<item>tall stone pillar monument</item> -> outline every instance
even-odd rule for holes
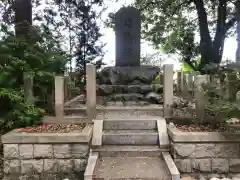
[[[116,53],[115,66],[122,67],[136,66],[140,66],[140,33],[141,27],[140,18],[140,14],[139,10],[133,7],[123,7],[116,13],[115,18],[115,24],[116,42],[115,40],[116,46]]]

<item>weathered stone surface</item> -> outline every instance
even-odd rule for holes
[[[7,159],[15,159],[19,158],[19,149],[18,144],[4,144],[4,158]]]
[[[53,150],[55,159],[56,158],[70,158],[71,156],[71,149],[69,144],[62,144],[56,145],[57,144],[53,145]]]
[[[20,158],[23,159],[33,159],[33,144],[20,144],[19,146],[19,150]]]
[[[144,99],[143,95],[135,93],[130,93],[132,94],[115,94],[112,96],[112,100],[117,101],[139,101]]]
[[[41,176],[40,178],[40,175],[28,174],[26,175],[22,175],[20,178],[20,180],[40,180]],[[52,180],[53,180],[53,179],[52,178]]]
[[[41,174],[41,180],[64,180],[62,179],[58,179],[57,175],[59,174],[42,173]]]
[[[25,174],[29,174],[40,173],[43,171],[43,159],[39,159],[41,160],[21,160],[21,173]]]
[[[104,85],[98,85],[97,88],[97,95],[102,96],[104,96],[109,95],[114,93],[114,87],[113,86],[102,84]]]
[[[158,104],[163,104],[163,95],[155,93],[156,92],[151,92],[147,94],[145,98],[150,102]]]
[[[192,164],[191,159],[175,159],[174,161],[177,167],[180,172],[188,173],[192,172]]]
[[[35,144],[34,147],[34,157],[37,158],[52,158],[53,156],[53,148],[51,144]]]
[[[103,84],[120,85],[127,85],[131,84],[131,85],[135,84],[139,85],[140,84],[151,84],[157,75],[159,73],[160,69],[159,67],[149,66],[140,66],[138,67],[107,67],[103,69],[100,73],[99,78],[98,80],[99,84]]]
[[[176,142],[173,146],[174,150],[174,157],[177,158],[195,157],[195,144],[176,144]]]
[[[4,173],[7,174],[13,174],[20,173],[20,160],[5,160],[4,163]]]
[[[186,177],[182,177],[181,180],[196,180],[196,178],[189,176],[184,176]]]
[[[229,172],[229,166],[228,159],[214,158],[212,160],[212,172],[221,173],[225,173]]]
[[[74,168],[74,172],[80,172],[85,171],[85,169],[87,164],[87,160],[89,159],[86,158],[84,159],[75,159],[73,160]]]
[[[59,159],[58,162],[58,172],[64,173],[68,173],[73,171],[73,160],[69,159]]]
[[[236,173],[240,173],[240,159],[239,158],[237,159],[229,159],[229,171],[232,172]],[[240,179],[240,174],[239,177]]]
[[[44,172],[46,172],[53,173],[58,172],[58,163],[57,159],[44,159],[44,165],[43,169],[44,167]]]
[[[73,144],[72,147],[72,151],[71,149],[72,155],[72,157],[77,159],[78,158],[87,158],[89,151],[89,146],[87,145],[77,144]]]
[[[240,156],[239,145],[237,144],[196,144],[196,157],[199,158],[213,157],[218,158],[218,157],[221,158],[234,157],[238,157]]]
[[[192,163],[192,167],[193,171],[202,172],[211,172],[211,159],[193,159]]]
[[[19,180],[19,175],[17,174],[13,174],[15,175],[11,174],[4,174],[3,180]],[[21,176],[20,179],[21,180]]]
[[[115,65],[118,66],[122,67],[127,66],[140,66],[140,32],[141,26],[140,15],[140,11],[137,9],[133,7],[123,7],[116,13],[115,18],[115,22],[116,44],[116,60]]]

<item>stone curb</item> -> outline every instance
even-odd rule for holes
[[[83,95],[79,95],[77,96],[72,99],[71,99],[68,101],[64,103],[64,108],[66,106],[70,106],[71,104],[76,102],[77,100],[82,98]]]
[[[92,180],[93,178],[94,170],[97,162],[98,156],[99,158],[99,153],[97,152],[92,152],[92,148],[90,151],[90,155],[89,156],[87,165],[85,171],[84,176],[84,180]]]
[[[45,143],[43,144],[58,143],[70,143],[68,142],[75,143],[87,143],[91,140],[92,132],[92,125],[88,124],[82,131],[79,131],[67,133],[30,133],[18,132],[14,130],[2,136],[2,143],[5,144],[38,144]]]
[[[162,152],[162,155],[165,162],[167,166],[167,170],[168,170],[172,180],[180,180],[180,173],[175,164],[172,158],[169,153],[170,152]]]
[[[183,132],[179,130],[175,127],[168,127],[168,133],[170,137],[173,142],[185,142],[185,143],[189,142],[193,143],[194,142],[202,142],[200,143],[209,142],[213,143],[215,142],[219,143],[220,142],[228,142],[226,143],[235,142],[240,142],[240,133],[222,132]]]
[[[93,132],[92,141],[92,147],[100,147],[102,144],[102,138],[103,124],[103,120],[94,120]]]
[[[72,116],[68,115],[70,116],[64,116],[63,120],[58,120],[57,117],[53,116],[44,116],[42,120],[43,123],[46,124],[51,124],[55,123],[62,124],[72,124],[87,123],[91,122],[91,120],[90,122],[86,116]]]
[[[160,148],[169,148],[169,139],[167,131],[167,127],[166,120],[163,118],[159,119],[161,120],[157,120],[157,126],[159,138],[159,144]]]

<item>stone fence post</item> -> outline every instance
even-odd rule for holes
[[[171,64],[165,64],[164,67],[164,72],[163,76],[164,82],[163,80],[164,86],[163,84],[164,102],[164,117],[166,118],[170,118],[172,115],[172,107],[171,107],[173,103],[173,65]]]
[[[23,76],[24,84],[24,95],[25,101],[29,104],[34,104],[33,86],[33,78],[28,72],[24,72]]]
[[[204,120],[204,106],[206,102],[206,98],[204,94],[204,90],[203,90],[202,86],[204,83],[208,83],[209,78],[208,75],[198,75],[196,76],[195,77],[195,82],[194,80],[195,90],[196,106],[196,114],[198,120],[199,118],[200,122],[203,122]]]
[[[62,121],[64,118],[64,76],[55,76],[55,112],[56,120],[58,121]]]
[[[87,64],[86,69],[86,87],[87,101],[86,99],[87,107],[87,114],[88,118],[90,121],[94,119],[96,116],[96,69],[94,65],[92,64]]]

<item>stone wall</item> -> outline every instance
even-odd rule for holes
[[[12,180],[18,177],[22,177],[24,179],[32,179],[30,180],[39,179],[61,179],[61,180],[65,177],[73,176],[80,179],[81,173],[85,172],[85,168],[87,163],[89,151],[89,146],[82,144],[4,144],[4,175],[5,179],[10,179]]]
[[[240,134],[234,133],[207,132],[182,132],[175,128],[168,128],[168,132],[170,137],[171,143],[171,153],[173,157],[174,161],[180,172],[185,173],[199,173],[197,172],[206,173],[240,173]]]
[[[9,133],[2,136],[3,149],[4,159],[4,180],[49,180],[62,180],[66,178],[73,180],[78,180],[83,179],[84,173],[87,163],[90,149],[88,144],[91,138],[92,132],[92,125],[87,126],[83,130],[79,132],[67,133],[20,133],[13,131]]]

